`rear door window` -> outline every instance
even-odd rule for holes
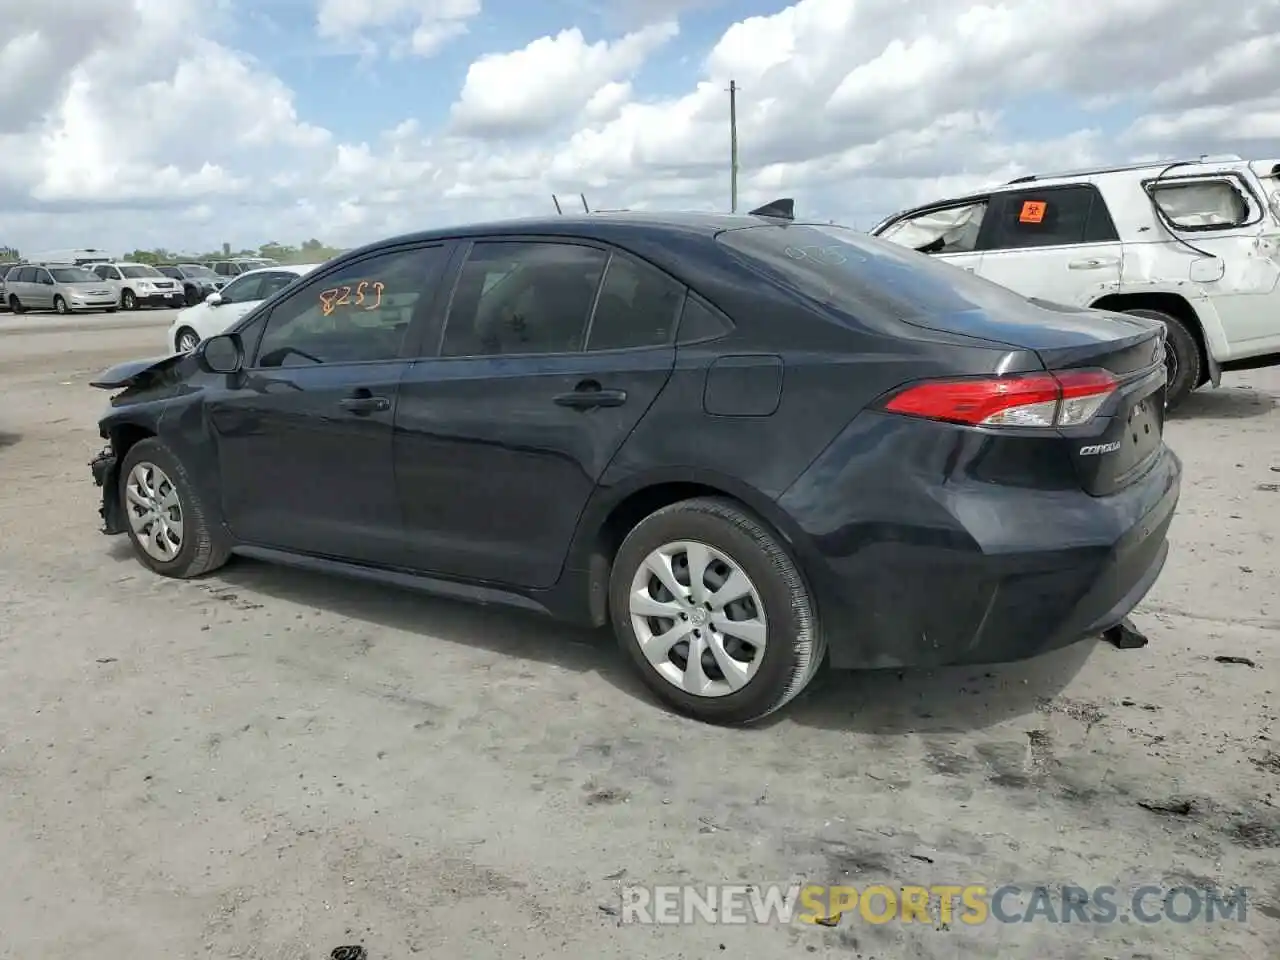
[[[671,342],[684,295],[684,286],[656,268],[620,253],[614,253],[609,260],[588,333],[587,350],[596,351],[666,345]]]
[[[980,246],[987,250],[1003,250],[1117,241],[1118,235],[1104,201],[1097,189],[1089,183],[1073,186],[1012,192],[996,196],[989,229],[984,232]]]
[[[450,305],[440,356],[461,357],[578,353],[583,349],[586,329],[609,255],[596,247],[550,241],[483,241],[473,245],[459,275]]]

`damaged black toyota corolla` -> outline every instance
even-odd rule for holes
[[[199,577],[239,554],[486,602],[501,602],[611,629],[649,687],[671,707],[711,722],[753,722],[792,701],[820,669],[1000,662],[1024,658],[1098,634],[1121,621],[1151,588],[1165,563],[1182,466],[1163,441],[1163,327],[1138,318],[1034,302],[926,256],[835,226],[795,223],[785,203],[748,216],[605,214],[495,224],[399,237],[340,256],[187,355],[121,365],[101,374],[95,385],[118,392],[99,426],[110,446],[93,465],[107,533],[128,533],[143,564],[168,577]]]

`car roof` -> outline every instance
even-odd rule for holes
[[[299,275],[303,275],[317,268],[320,264],[294,264],[292,265],[276,265],[252,269],[244,272],[239,275],[240,277],[258,274],[268,272],[291,272]]]
[[[383,239],[359,249],[363,251],[395,244],[480,236],[521,235],[555,235],[608,238],[627,234],[646,235],[673,233],[695,234],[709,239],[724,231],[771,224],[815,225],[747,214],[732,214],[709,212],[634,211],[622,210],[510,219],[466,224],[420,231]]]

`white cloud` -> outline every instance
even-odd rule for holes
[[[733,6],[720,0],[577,0],[594,18],[542,25],[535,40],[478,56],[466,71],[447,74],[435,59],[421,66],[434,89],[458,92],[444,126],[431,130],[410,97],[400,121],[367,142],[341,142],[321,116],[300,116],[293,93],[271,67],[227,46],[218,18],[199,0],[65,0],[57,6],[0,0],[0,242],[33,247],[146,244],[197,247],[316,236],[331,242],[358,242],[429,224],[552,211],[549,195],[586,193],[593,206],[724,208],[728,204],[728,80],[738,81],[742,205],[794,195],[802,213],[864,225],[899,207],[1041,170],[1138,157],[1230,152],[1280,154],[1280,1],[1247,0],[1228,17],[1196,0],[1130,0],[1117,4],[1069,4],[1056,0],[801,0],[772,14],[728,23]],[[315,28],[328,48],[429,56],[457,40],[481,11],[480,0],[316,0]],[[726,19],[718,37],[693,36],[672,18],[694,7]],[[675,91],[677,64],[690,55],[699,72]],[[227,103],[253,103],[224,124]],[[1115,116],[1135,118],[1117,130]]]
[[[403,53],[406,49],[421,57],[432,57],[448,42],[467,32],[468,22],[481,13],[481,0],[320,0],[316,20],[317,33],[324,39],[367,51],[376,51],[380,41],[387,42],[394,52]],[[408,44],[402,42],[405,29],[409,32]]]
[[[548,130],[590,103],[604,88],[618,80],[631,76],[657,49],[678,34],[678,25],[673,21],[646,26],[615,41],[587,42],[578,27],[536,39],[519,51],[484,56],[470,66],[459,98],[452,111],[454,121],[460,131],[492,137],[509,136]]]

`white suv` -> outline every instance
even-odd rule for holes
[[[897,213],[876,225],[871,234],[937,257],[1035,299],[1133,314],[1162,321],[1167,326],[1168,406],[1172,407],[1205,382],[1219,383],[1221,372],[1280,365],[1280,160],[1250,161],[1229,157],[1106,168],[1045,176],[1026,176],[985,191]]]

